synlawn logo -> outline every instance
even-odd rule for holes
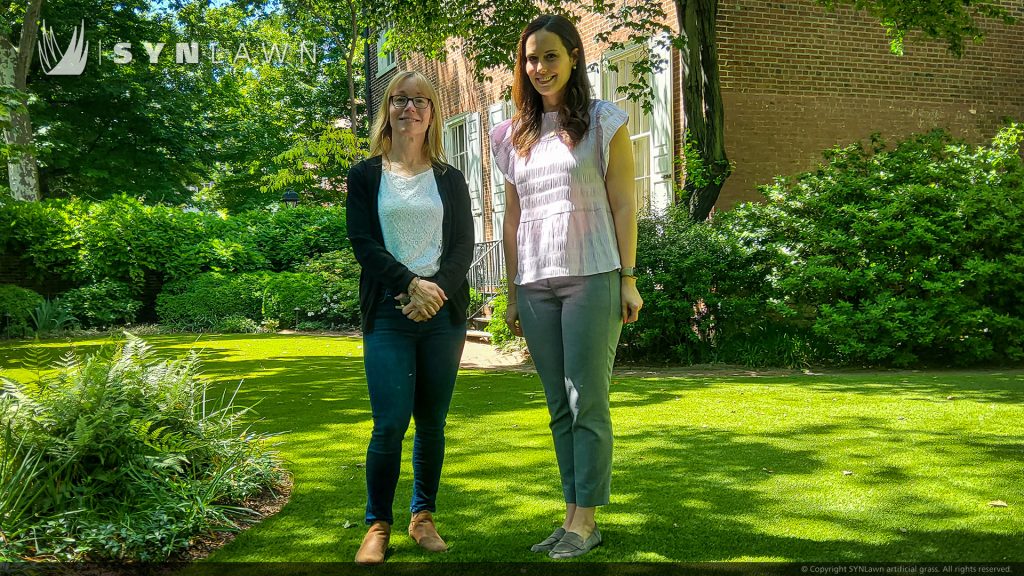
[[[83,20],[80,27],[75,29],[67,49],[62,51],[52,29],[48,28],[44,20],[42,26],[42,38],[38,43],[40,64],[45,74],[50,75],[81,75],[86,64],[89,44],[85,40],[85,25]]]
[[[199,42],[179,42],[174,44],[174,63],[179,64],[199,64],[202,55],[213,65],[227,65],[234,66],[261,63],[259,56],[263,56],[262,64],[282,65],[291,61],[297,61],[300,65],[317,63],[317,45],[302,40],[294,51],[291,44],[260,43],[258,49],[254,49],[255,57],[250,52],[248,45],[242,41],[234,51],[213,41],[201,50]],[[74,29],[70,42],[66,50],[62,50],[53,30],[42,23],[42,38],[38,43],[40,64],[45,74],[55,76],[74,76],[82,74],[88,60],[89,44],[85,39],[85,24],[83,19],[80,26]],[[115,64],[122,65],[131,63],[134,59],[131,42],[118,42],[113,45],[112,56],[109,60]],[[165,42],[141,42],[151,65],[160,63],[160,55],[164,52]],[[101,42],[97,51],[97,62],[101,65],[105,59]]]

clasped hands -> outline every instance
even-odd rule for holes
[[[445,292],[436,283],[416,277],[409,285],[406,292],[394,297],[400,303],[402,313],[408,318],[416,322],[424,322],[434,317],[444,304],[447,299]]]

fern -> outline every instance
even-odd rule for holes
[[[7,425],[11,439],[0,444],[0,460],[9,456],[12,445],[34,456],[24,464],[41,475],[13,505],[24,507],[37,539],[26,545],[33,553],[76,559],[76,550],[91,551],[92,559],[163,559],[198,531],[225,527],[230,516],[246,513],[227,504],[239,501],[279,480],[282,474],[275,457],[264,445],[267,436],[252,433],[242,422],[250,419],[250,408],[235,406],[237,388],[210,402],[206,385],[198,378],[199,354],[192,352],[178,359],[159,360],[148,343],[127,333],[122,343],[81,359],[74,353],[63,355],[52,369],[44,367],[48,354],[40,347],[31,348],[25,363],[35,368],[36,378],[25,383],[0,378],[0,425]],[[11,539],[5,518],[0,540]],[[62,520],[44,527],[39,523],[45,518]]]

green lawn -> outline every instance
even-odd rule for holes
[[[682,561],[1024,561],[1024,370],[961,372],[856,372],[760,376],[718,371],[663,378],[650,372],[617,373],[611,390],[616,439],[612,503],[598,514],[606,544],[586,559],[607,562]],[[350,561],[363,535],[364,478],[361,466],[371,424],[362,373],[360,340],[346,337],[248,335],[200,336],[147,336],[160,353],[179,355],[192,347],[202,349],[204,377],[233,389],[241,379],[240,402],[258,403],[259,429],[283,433],[279,449],[296,481],[291,500],[279,514],[250,529],[211,558],[217,561]],[[448,453],[436,519],[452,550],[443,556],[420,552],[404,533],[411,479],[407,454],[397,504],[392,561],[549,561],[527,548],[555,527],[563,510],[539,378],[525,373],[466,371],[460,375],[449,420]],[[20,362],[31,343],[0,343],[0,366],[7,377],[27,378]],[[97,348],[103,340],[76,341],[80,353]],[[68,343],[42,343],[56,357]],[[1008,507],[989,506],[998,499]]]

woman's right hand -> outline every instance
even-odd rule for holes
[[[420,279],[411,286],[409,291],[412,305],[416,308],[423,311],[429,315],[428,317],[433,317],[444,304],[447,299],[445,292],[435,283],[424,279]]]
[[[519,317],[517,302],[508,302],[506,307],[505,316],[505,321],[511,332],[517,336],[522,337],[523,335]]]

